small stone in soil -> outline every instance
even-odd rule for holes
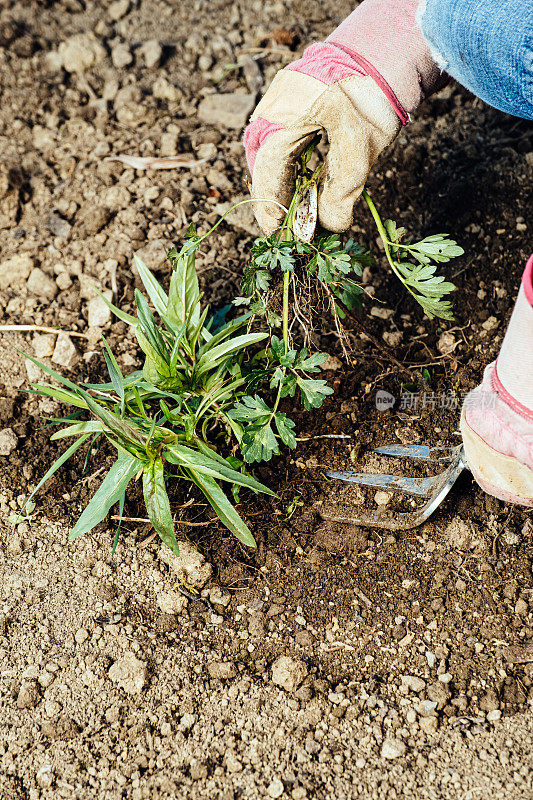
[[[280,798],[284,791],[284,786],[282,782],[279,778],[275,777],[268,786],[267,791],[269,797],[274,798]]]
[[[420,693],[424,690],[426,686],[426,682],[421,678],[417,676],[405,675],[401,677],[401,682],[407,689],[412,691],[416,693]]]
[[[438,727],[438,721],[437,717],[421,717],[419,721],[419,725],[422,730],[428,734],[433,734],[437,731]]]
[[[36,334],[33,338],[33,342],[32,342],[35,358],[40,359],[52,356],[55,345],[55,334]]]
[[[187,605],[187,597],[176,591],[164,591],[157,594],[156,599],[157,604],[163,613],[171,615],[181,614]]]
[[[16,449],[18,442],[18,438],[14,431],[10,428],[6,428],[0,431],[0,456],[8,456]]]
[[[74,637],[77,644],[82,644],[88,639],[89,635],[87,630],[83,628],[81,628],[76,631]]]
[[[234,773],[240,772],[242,769],[242,765],[241,761],[237,758],[235,754],[230,751],[226,756],[226,765],[229,772]]]
[[[36,683],[32,681],[28,683],[24,683],[21,687],[18,694],[16,702],[18,708],[21,709],[33,708],[39,703],[40,697]]]
[[[161,558],[179,578],[196,588],[202,588],[212,575],[212,566],[206,561],[204,556],[200,553],[187,541],[178,541],[179,555],[177,556],[165,545],[161,546],[159,552]]]
[[[27,285],[28,290],[37,297],[48,300],[53,300],[59,290],[55,282],[39,268],[34,268],[28,278]]]
[[[133,59],[133,56],[129,47],[125,43],[120,43],[112,49],[111,54],[113,65],[118,69],[125,67],[132,63]]]
[[[302,683],[308,672],[306,665],[303,661],[293,659],[287,656],[281,656],[272,664],[272,679],[273,683],[289,692],[293,692]]]
[[[470,547],[472,543],[472,530],[470,525],[459,517],[455,517],[447,526],[444,534],[450,546],[459,549],[465,549]]]
[[[25,282],[28,278],[33,268],[33,260],[29,255],[22,253],[14,256],[0,263],[0,291],[3,291],[11,287],[15,288],[22,287]]]
[[[377,505],[383,506],[388,504],[392,498],[392,494],[389,492],[381,491],[377,491],[374,496],[374,499]]]
[[[214,125],[220,127],[238,130],[242,129],[245,125],[252,111],[255,104],[255,97],[251,94],[226,93],[209,95],[202,100],[198,109],[198,116],[201,122]]]
[[[46,221],[45,226],[55,237],[64,238],[68,237],[72,227],[70,223],[55,212],[50,212]]]
[[[105,327],[111,320],[111,311],[102,298],[97,295],[88,302],[88,324],[90,328],[96,327],[101,328]],[[112,298],[112,292],[109,290],[102,293],[110,302]]]
[[[342,368],[342,361],[337,357],[332,355],[328,355],[324,362],[319,367],[324,371],[337,371]]]
[[[76,363],[78,356],[77,350],[68,335],[64,333],[60,333],[57,338],[56,343],[52,357],[53,362],[62,366],[67,369],[70,369]]]
[[[95,38],[92,34],[78,34],[71,37],[59,45],[58,52],[62,59],[62,63],[65,70],[70,73],[79,72],[83,72],[103,60],[106,56],[106,52],[104,48]]]
[[[51,765],[47,763],[40,767],[40,768],[36,774],[35,779],[39,787],[43,788],[50,788],[54,780],[54,774]]]
[[[390,760],[403,756],[406,752],[406,745],[401,740],[394,738],[384,740],[381,750],[381,757]]]
[[[112,21],[117,21],[127,14],[130,6],[130,0],[116,0],[110,4],[107,11],[109,19]]]
[[[140,53],[143,55],[146,67],[150,69],[159,66],[163,53],[162,45],[156,40],[149,40],[143,44],[140,49]]]

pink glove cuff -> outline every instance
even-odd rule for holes
[[[526,298],[530,306],[533,307],[533,254],[529,259],[526,266],[523,276],[522,280],[522,284]]]
[[[343,44],[331,40],[327,42],[315,44],[306,49],[301,59],[289,65],[287,69],[306,74],[328,85],[334,84],[346,78],[356,75],[372,77],[389,100],[403,125],[407,124],[409,117],[389,85],[377,70],[363,57],[359,55],[352,49]]]
[[[410,113],[414,111],[423,99],[445,85],[449,79],[437,65],[417,23],[417,14],[425,7],[425,0],[364,0],[357,7],[326,40],[349,48],[367,60],[392,89],[404,108]]]
[[[288,65],[285,69],[305,74],[327,85],[332,85],[355,75],[372,77],[390,102],[403,125],[409,121],[409,116],[386,81],[380,74],[367,60],[345,45],[334,42],[313,44],[306,49],[300,59]],[[271,123],[260,116],[249,124],[245,131],[244,143],[247,160],[251,175],[258,151],[268,137],[277,131],[284,129],[282,125]]]
[[[511,395],[503,385],[498,375],[497,368],[497,360],[494,364],[494,368],[491,380],[491,387],[512,410],[526,419],[533,423],[533,410],[528,408]]]
[[[494,367],[493,380],[494,388],[508,405],[518,414],[533,421],[533,255],[527,263],[522,279],[522,283],[509,325],[499,354]]]
[[[463,409],[466,423],[482,440],[498,453],[518,459],[522,463],[533,469],[533,411],[522,405],[506,391],[497,377],[494,362],[486,367],[482,383],[466,397]]]

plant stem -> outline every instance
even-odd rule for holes
[[[283,275],[283,298],[282,323],[284,350],[285,355],[287,355],[289,348],[289,298],[290,276],[290,272],[286,271]],[[268,424],[272,421],[279,405],[283,383],[281,379],[278,389],[274,405]],[[283,369],[283,374],[285,377],[286,371],[285,366]]]
[[[290,276],[290,271],[285,271],[283,277],[283,309],[282,314],[283,336],[285,355],[287,355],[289,348],[289,298]]]
[[[401,277],[398,272],[390,251],[389,244],[385,228],[382,222],[376,207],[367,190],[363,188],[362,195],[367,204],[378,229],[385,251],[386,256],[389,263],[395,274],[401,279]]]
[[[284,212],[288,213],[288,210],[280,203],[274,200],[270,200],[265,198],[249,198],[238,202],[229,208],[205,234],[198,238],[194,245],[197,246],[203,242],[224,220],[231,212],[240,206],[250,203],[265,202],[270,202],[280,207]]]
[[[391,243],[388,240],[386,231],[375,205],[366,189],[363,188],[362,195],[369,209],[378,229],[384,248],[386,257],[389,264],[394,273],[410,294],[418,300],[417,296],[406,283],[403,277],[399,271],[394,260],[393,259],[390,248]]]

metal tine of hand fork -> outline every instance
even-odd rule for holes
[[[412,512],[399,512],[393,516],[387,516],[377,511],[361,512],[351,516],[341,516],[323,511],[320,515],[325,519],[338,522],[347,522],[363,526],[385,528],[396,530],[413,528],[425,521],[442,502],[463,470],[468,467],[462,446],[431,448],[426,445],[391,445],[378,448],[372,452],[383,455],[422,460],[437,463],[447,463],[451,465],[438,475],[424,478],[416,478],[383,474],[329,471],[325,474],[329,477],[366,486],[392,491],[398,490],[408,494],[428,498],[424,505]],[[445,455],[436,455],[440,452]]]
[[[455,459],[457,451],[457,446],[449,446],[430,447],[426,445],[413,444],[409,445],[398,445],[394,444],[376,448],[373,452],[379,454],[397,457],[430,461],[437,463],[451,462]],[[436,454],[444,453],[440,456]]]

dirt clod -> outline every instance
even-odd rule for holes
[[[147,667],[146,663],[137,658],[133,652],[128,651],[111,666],[108,674],[110,679],[119,685],[123,690],[129,694],[137,694],[141,692],[147,680]]]
[[[302,682],[307,675],[307,667],[303,661],[293,659],[287,656],[281,656],[272,664],[272,679],[273,683],[289,692],[294,692]]]

